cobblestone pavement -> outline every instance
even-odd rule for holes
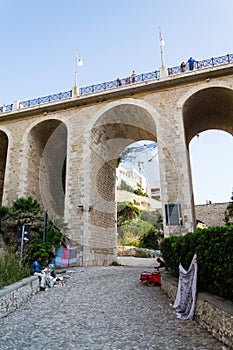
[[[36,295],[28,302],[19,309],[0,320],[0,350],[17,350],[56,350],[61,349],[69,350],[74,349],[79,350],[144,350],[157,349],[161,350],[192,349],[205,350],[226,349],[223,345],[202,329],[193,321],[182,321],[176,318],[174,310],[169,303],[169,301],[160,288],[155,286],[151,287],[140,283],[139,276],[143,269],[139,267],[111,266],[113,267],[85,268],[78,268],[64,287],[59,286]]]

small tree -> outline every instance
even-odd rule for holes
[[[153,227],[151,227],[140,239],[140,247],[144,248],[155,249],[155,250],[158,249],[158,234],[157,230]]]
[[[120,202],[118,203],[117,204],[117,226],[119,226],[126,221],[130,220],[135,219],[140,215],[140,210],[131,203],[129,202]]]
[[[24,263],[32,264],[33,259],[34,261],[39,254],[44,261],[54,259],[54,249],[61,246],[66,247],[69,241],[67,224],[59,217],[55,217],[50,220],[48,224],[46,242],[43,241],[43,231],[44,227],[43,218],[43,212],[38,202],[30,197],[27,198],[21,197],[14,201],[12,207],[6,210],[2,207],[0,211],[0,218],[2,217],[2,221],[3,225],[5,242],[7,243],[9,247],[16,247],[16,232],[17,226],[29,225],[31,226],[30,243],[24,251]],[[1,216],[1,211],[4,215]]]
[[[129,185],[123,180],[121,180],[121,182],[119,186],[117,188],[118,190],[122,190],[126,191],[131,192],[133,193],[134,191],[133,187]]]
[[[226,225],[231,225],[231,218],[233,218],[233,192],[232,190],[231,202],[229,203],[225,212],[225,221]]]

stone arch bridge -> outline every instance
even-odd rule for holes
[[[23,108],[16,101],[10,110],[2,110],[0,117],[0,204],[11,205],[12,201],[21,196],[31,196],[39,201],[44,209],[48,210],[50,217],[56,214],[64,217],[69,226],[73,244],[79,246],[78,259],[79,265],[91,266],[96,265],[107,265],[116,259],[117,252],[116,235],[115,171],[118,158],[123,149],[132,143],[141,140],[150,140],[158,143],[160,172],[162,207],[164,219],[165,235],[187,233],[195,228],[195,215],[189,154],[189,143],[194,136],[203,131],[210,129],[217,129],[225,131],[233,135],[233,63],[202,69],[191,72],[162,78],[80,96],[73,94],[66,99]],[[167,226],[165,208],[168,204],[180,204],[182,220],[179,225]]]

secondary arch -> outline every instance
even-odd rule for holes
[[[49,119],[41,122],[35,125],[30,131],[27,136],[28,152],[27,177],[27,194],[38,200],[41,204],[43,208],[48,210],[50,215],[55,215],[64,216],[65,176],[66,164],[67,142],[67,129],[64,123],[59,120],[53,119]]]

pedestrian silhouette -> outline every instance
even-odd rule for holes
[[[189,70],[193,70],[194,69],[194,65],[195,61],[191,56],[187,62],[189,66]]]
[[[131,75],[132,81],[132,83],[135,83],[136,81],[136,74],[135,70],[133,70]]]
[[[131,80],[130,82],[130,77],[127,77],[126,80],[126,85],[130,84]]]
[[[118,77],[117,79],[117,83],[118,87],[122,85],[121,79]]]
[[[186,63],[184,62],[183,61],[180,65],[180,70],[181,72],[185,72],[186,67]]]

